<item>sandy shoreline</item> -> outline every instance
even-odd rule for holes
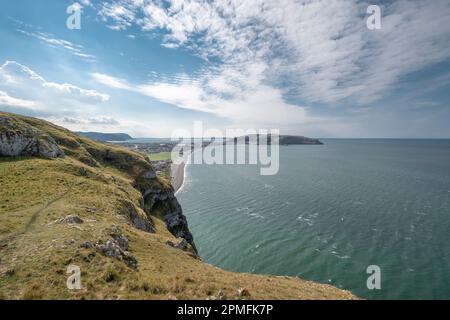
[[[180,164],[172,164],[171,167],[171,182],[176,194],[182,187],[184,183],[185,173],[185,167],[186,165],[184,161]]]

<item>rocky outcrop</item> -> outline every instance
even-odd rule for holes
[[[135,186],[141,193],[143,197],[143,208],[146,213],[160,216],[165,222],[167,228],[175,237],[185,239],[197,255],[197,250],[195,245],[193,236],[190,231],[188,225],[187,220],[182,211],[182,209],[175,196],[173,188],[170,186],[165,186],[156,178],[148,178],[149,174],[145,173],[135,181]]]
[[[106,242],[106,244],[97,243],[95,246],[97,250],[106,256],[112,258],[122,261],[128,266],[133,269],[137,269],[137,260],[130,252],[126,251],[128,247],[124,248],[117,240],[111,239]]]
[[[54,223],[59,224],[80,224],[84,223],[83,219],[76,215],[69,215],[65,217],[55,221]]]
[[[102,241],[98,241],[95,245],[89,242],[84,243],[80,247],[87,249],[95,248],[101,253],[108,257],[116,259],[124,262],[128,266],[133,269],[137,269],[138,263],[137,259],[129,252],[129,241],[127,237],[123,235],[121,231],[116,225],[112,226],[110,234],[111,238],[104,243]]]
[[[164,218],[166,225],[169,231],[176,237],[185,239],[193,248],[197,254],[197,250],[194,241],[193,237],[189,229],[186,217],[183,215],[181,207],[174,196],[170,198],[169,203],[170,209]]]
[[[40,156],[46,158],[52,158],[63,157],[64,153],[53,138],[47,134],[18,119],[7,117],[0,115],[0,156],[7,156],[11,157],[18,156]]]
[[[140,230],[150,233],[155,233],[155,229],[151,218],[147,216],[142,216],[136,209],[136,208],[133,203],[127,201],[123,201],[122,206],[122,214],[126,216],[134,227]]]
[[[185,251],[188,249],[188,243],[185,239],[181,238],[176,240],[178,240],[178,243],[175,243],[171,241],[170,240],[166,241],[166,245],[167,245],[170,247],[175,248],[180,250]]]

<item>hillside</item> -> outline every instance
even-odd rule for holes
[[[281,135],[279,138],[279,144],[282,145],[324,145],[322,144],[324,143],[317,139],[301,136]]]
[[[278,145],[324,145],[319,139],[310,138],[302,136],[283,135],[279,135],[278,140]],[[272,144],[272,139],[271,135],[257,135],[251,135],[243,136],[238,138],[234,138],[230,141],[234,141],[234,143],[239,143],[243,141],[247,144],[251,143],[255,143],[259,144],[261,139],[263,143]]]
[[[77,134],[84,137],[94,140],[102,142],[115,141],[125,141],[134,139],[129,135],[124,133],[111,133],[91,132],[74,132]]]
[[[326,285],[301,280],[297,278],[244,274],[228,272],[202,262],[196,253],[195,244],[169,181],[156,176],[147,157],[124,148],[93,141],[42,120],[0,112],[0,241],[0,299],[351,299],[355,298],[351,293]],[[68,290],[66,286],[68,265],[80,266],[82,290]]]

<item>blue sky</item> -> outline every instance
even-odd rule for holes
[[[193,129],[193,121],[202,120],[207,128],[280,129],[282,133],[307,135],[315,137],[428,137],[449,138],[450,132],[450,2],[446,0],[373,1],[382,7],[382,26],[380,30],[369,30],[366,26],[368,2],[356,0],[276,0],[228,0],[206,1],[123,0],[109,1],[18,0],[5,2],[0,13],[0,109],[43,118],[73,130],[116,132],[126,132],[137,137],[169,137],[174,129]],[[81,30],[70,30],[66,27],[67,9],[71,4],[81,8]]]

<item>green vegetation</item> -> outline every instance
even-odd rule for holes
[[[159,152],[161,153],[157,153],[149,154],[149,157],[151,161],[166,161],[171,159],[171,152]]]
[[[54,138],[67,157],[50,160],[33,157],[18,158],[0,158],[0,299],[202,299],[211,298],[234,299],[248,298],[261,299],[340,299],[355,298],[351,293],[326,285],[304,281],[297,278],[243,274],[228,272],[204,263],[189,251],[183,251],[167,245],[167,241],[178,242],[168,230],[164,221],[165,203],[159,203],[152,212],[144,212],[142,195],[136,186],[143,187],[139,180],[143,173],[153,169],[145,156],[121,147],[99,143],[76,135],[67,130],[44,121],[0,112],[0,117],[13,117],[41,130]],[[129,251],[137,261],[137,269],[131,268],[123,261],[105,255],[96,248],[85,244],[104,243],[111,239],[111,228],[117,228],[129,241]],[[68,265],[78,265],[81,270],[81,290],[69,290],[66,285]],[[127,214],[132,208],[138,216],[151,222],[156,232],[152,233],[140,230],[133,226]],[[146,186],[166,192],[171,190],[170,183],[166,179],[156,178]],[[57,222],[71,215],[75,215],[84,221],[78,224]],[[240,294],[245,287],[250,296]]]

